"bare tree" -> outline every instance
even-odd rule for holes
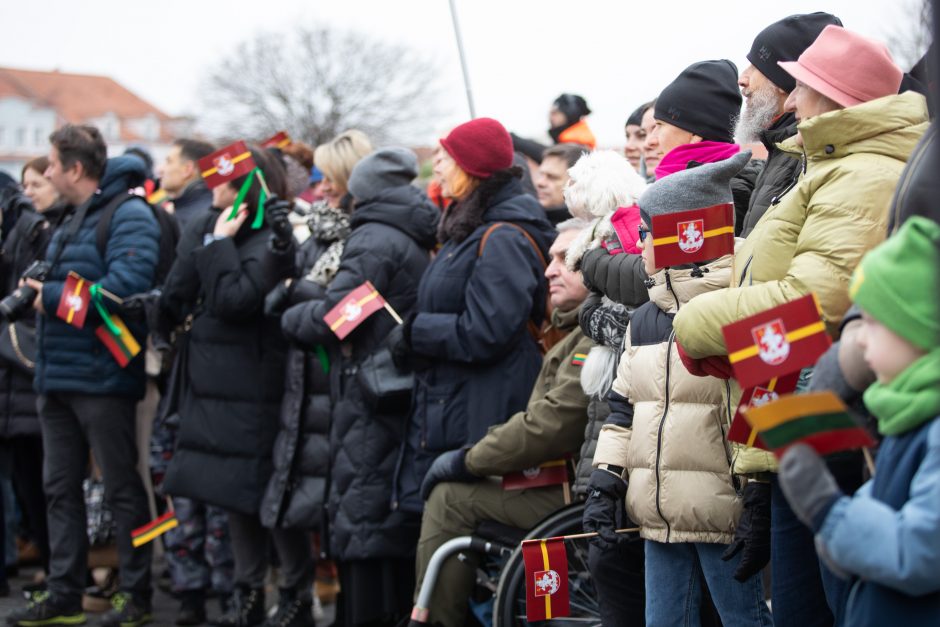
[[[894,27],[886,32],[885,42],[890,50],[895,61],[903,70],[908,71],[923,57],[933,39],[931,32],[932,17],[930,0],[905,0],[896,4],[898,11],[899,18]]]
[[[294,32],[287,34],[264,34],[238,45],[234,52],[207,74],[201,93],[205,112],[200,124],[208,134],[219,137],[243,136],[261,138],[284,128],[294,137],[319,144],[350,128],[357,128],[365,132],[377,143],[408,140],[430,130],[440,114],[438,107],[439,94],[433,87],[438,70],[436,64],[409,48],[378,41],[358,32],[337,30],[321,26],[298,26]]]

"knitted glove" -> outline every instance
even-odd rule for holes
[[[820,530],[831,508],[843,494],[822,458],[807,444],[795,444],[787,450],[780,462],[779,475],[780,485],[792,509],[799,519],[816,533]]]
[[[284,250],[293,242],[293,227],[289,220],[289,215],[292,210],[292,204],[288,201],[280,199],[276,196],[271,196],[264,202],[264,211],[268,224],[272,230],[271,241],[272,247],[276,250]]]
[[[770,506],[771,488],[769,483],[751,481],[745,487],[743,496],[744,510],[736,528],[734,539],[722,556],[722,560],[727,561],[742,553],[741,559],[734,573],[734,579],[743,583],[762,570],[770,560],[771,554],[770,532],[771,522]]]
[[[585,503],[582,519],[582,524],[584,532],[596,532],[598,535],[589,541],[600,548],[607,549],[627,540],[627,535],[614,533],[616,529],[623,528],[629,523],[625,509],[626,481],[608,470],[596,469],[591,474],[588,485],[588,497]]]

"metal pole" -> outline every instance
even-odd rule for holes
[[[475,118],[476,116],[469,76],[465,56],[455,5],[455,0],[449,0],[450,10],[452,18],[455,34],[465,87],[471,118]]]

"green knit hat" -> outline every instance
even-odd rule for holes
[[[865,312],[914,345],[928,351],[940,346],[940,305],[938,295],[940,283],[940,225],[927,218],[916,216],[907,220],[896,234],[865,255],[855,272],[850,287],[850,296]]]

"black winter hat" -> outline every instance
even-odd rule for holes
[[[776,22],[765,28],[757,35],[747,56],[748,61],[776,85],[788,93],[795,89],[795,79],[777,63],[795,61],[812,44],[827,25],[843,26],[841,20],[832,14],[821,12],[816,13],[791,15]]]
[[[654,112],[654,118],[697,135],[708,141],[732,143],[734,120],[741,110],[742,98],[737,85],[738,75],[737,67],[729,60],[724,59],[698,62],[689,66],[661,92],[656,101]]]
[[[642,118],[646,111],[651,107],[653,103],[649,102],[643,104],[631,113],[627,120],[625,125],[631,125],[642,126]]]
[[[582,96],[573,94],[563,93],[553,102],[553,106],[557,108],[560,112],[564,114],[569,124],[574,124],[582,117],[590,114],[592,112],[587,105],[585,100]]]

